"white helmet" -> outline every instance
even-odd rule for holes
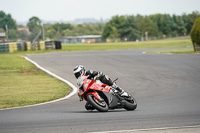
[[[80,65],[78,67],[77,65],[74,69],[74,74],[77,79],[81,76],[83,76],[85,72],[84,66]]]

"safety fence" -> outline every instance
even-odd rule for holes
[[[53,49],[62,49],[61,42],[59,41],[42,41],[40,42],[36,42],[33,44],[30,43],[32,42],[20,42],[4,43],[0,43],[0,53],[12,53],[16,51],[31,51],[38,50]]]

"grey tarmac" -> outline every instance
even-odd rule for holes
[[[134,111],[127,111],[122,109],[118,110],[112,110],[106,113],[100,113],[96,111],[90,112],[86,111],[84,107],[85,102],[79,102],[78,96],[75,95],[68,99],[53,103],[38,106],[0,111],[0,133],[66,133],[70,132],[77,133],[109,131],[134,130],[139,129],[146,129],[168,127],[179,127],[200,125],[200,54],[141,54],[150,49],[130,49],[128,50],[93,51],[71,52],[60,52],[32,55],[28,55],[29,58],[36,62],[41,66],[76,85],[76,80],[73,74],[73,70],[75,66],[80,64],[85,66],[86,69],[99,70],[110,76],[112,79],[119,78],[117,84],[124,89],[131,93],[137,101],[139,107]],[[185,131],[188,129],[179,129]]]

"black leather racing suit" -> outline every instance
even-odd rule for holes
[[[105,75],[101,72],[97,71],[89,70],[87,72],[86,70],[85,76],[89,76],[90,78],[94,78],[95,77],[101,81],[101,82],[110,86],[114,85],[113,84],[112,80],[106,75]]]

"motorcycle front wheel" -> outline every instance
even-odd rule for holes
[[[91,111],[93,111],[95,109],[87,100],[87,103],[85,105],[86,110]]]
[[[93,96],[94,95],[89,94],[87,97],[87,100],[92,106],[93,107],[99,111],[100,112],[107,112],[109,108],[108,107],[107,103],[104,101],[100,101]]]

